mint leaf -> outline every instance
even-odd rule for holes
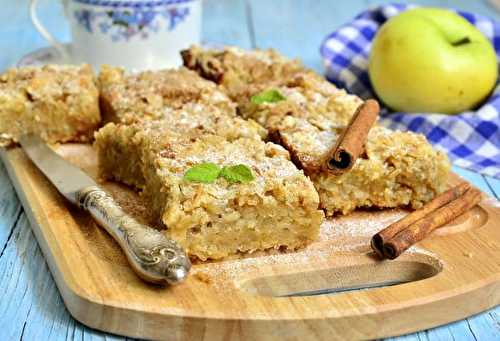
[[[186,180],[193,182],[209,183],[213,183],[219,176],[221,172],[221,168],[212,163],[202,163],[194,166],[186,171],[183,178]]]
[[[252,181],[254,177],[251,170],[248,166],[241,164],[230,166],[226,166],[221,169],[220,167],[212,163],[202,163],[194,166],[186,171],[183,178],[187,181],[205,183],[213,183],[217,178],[222,177],[231,183],[238,183],[236,182],[244,183]]]
[[[251,103],[256,104],[270,103],[274,103],[279,102],[286,99],[286,97],[281,94],[278,90],[272,89],[271,90],[267,90],[259,93],[251,97]]]
[[[255,178],[252,173],[251,169],[247,165],[239,164],[234,166],[227,166],[222,169],[220,173],[220,176],[225,178],[228,182],[233,183],[239,182],[242,183],[250,182]]]

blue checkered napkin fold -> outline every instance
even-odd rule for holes
[[[450,158],[455,165],[488,175],[500,178],[500,86],[497,82],[496,88],[488,100],[474,112],[470,111],[453,116],[438,114],[427,114],[389,113],[385,109],[381,116],[381,123],[390,128],[400,130],[409,130],[424,134],[435,147],[447,153]],[[415,6],[398,4],[392,4],[372,8],[362,13],[327,37],[322,44],[320,51],[326,67],[326,77],[338,86],[365,99],[375,97],[368,75],[368,59],[371,43],[379,27],[389,18]],[[486,37],[492,41],[497,55],[500,59],[500,23],[478,15],[456,11],[480,30]]]

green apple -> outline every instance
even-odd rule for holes
[[[369,76],[376,93],[385,104],[396,111],[415,112],[433,112],[453,114],[473,108],[481,103],[493,89],[497,78],[497,59],[492,45],[484,35],[462,17],[448,10],[435,8],[416,8],[404,12],[388,20],[376,34],[371,50],[369,61]]]

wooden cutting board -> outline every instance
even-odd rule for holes
[[[130,270],[117,245],[104,231],[97,227],[90,217],[69,204],[27,158],[21,149],[2,150],[1,155],[32,225],[33,230],[48,263],[67,308],[76,319],[93,328],[134,337],[157,339],[216,340],[274,340],[278,339],[301,340],[312,338],[323,340],[379,338],[417,331],[458,320],[495,306],[500,303],[500,203],[494,199],[485,197],[479,205],[394,261],[380,261],[370,252],[369,239],[374,233],[405,214],[403,210],[361,211],[345,217],[329,220],[324,223],[317,241],[305,249],[292,253],[271,252],[248,255],[226,261],[195,264],[187,281],[175,287],[165,288],[145,284]],[[95,177],[96,161],[92,147],[85,145],[63,145],[57,149],[59,153]],[[147,211],[136,194],[120,185],[109,183],[103,185],[130,212],[147,221]],[[349,289],[370,286],[375,288],[354,291]],[[329,295],[314,295],[326,291],[338,291]],[[450,182],[456,182],[458,178],[454,175]]]

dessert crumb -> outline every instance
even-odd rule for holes
[[[211,279],[210,278],[206,273],[202,272],[198,272],[193,275],[197,280],[198,280],[206,284],[210,284],[211,283]]]
[[[473,254],[469,252],[464,252],[463,255],[468,258],[472,258],[473,256]]]

